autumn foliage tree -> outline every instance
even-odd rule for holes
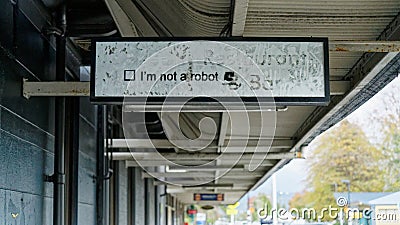
[[[308,200],[307,197],[311,194],[307,191],[305,191],[301,193],[300,192],[295,194],[294,195],[289,202],[289,207],[292,209],[296,209],[300,212],[303,208],[306,208],[311,207],[310,202],[306,201]]]
[[[314,146],[309,154],[309,169],[307,179],[308,188],[303,193],[299,193],[294,196],[290,202],[291,207],[300,209],[306,207],[314,207],[316,210],[329,205],[335,205],[335,200],[333,196],[333,184],[337,185],[337,192],[347,192],[347,188],[341,181],[345,179],[350,181],[351,185],[351,192],[368,192],[389,191],[393,192],[400,191],[400,77],[393,80],[390,84],[377,95],[373,105],[369,105],[364,111],[364,116],[356,119],[358,124],[363,124],[363,127],[368,134],[373,143],[371,143],[367,136],[360,127],[346,120],[342,122],[316,140]]]
[[[336,206],[336,202],[333,195],[334,191],[332,187],[336,183],[338,192],[347,192],[347,186],[341,182],[345,179],[351,181],[351,192],[376,192],[383,191],[384,187],[385,172],[381,163],[384,158],[382,151],[371,144],[362,129],[356,125],[346,120],[326,133],[317,140],[308,157],[309,167],[308,178],[307,176],[308,191],[295,197],[291,202],[291,206],[298,208],[302,206],[305,207],[312,207],[316,210],[320,211],[321,209],[330,206]]]
[[[254,209],[252,213],[251,212],[252,221],[256,221],[259,220],[258,209],[265,209],[268,214],[272,207],[271,203],[269,199],[265,194],[261,193],[259,193],[255,199],[253,203],[253,207]]]
[[[383,102],[384,108],[374,114],[374,118],[380,125],[380,132],[383,136],[381,144],[381,148],[385,156],[384,164],[386,165],[386,175],[385,179],[386,183],[385,190],[390,191],[400,191],[400,79],[398,78],[394,82],[390,84],[391,88],[387,91],[384,94],[382,102]]]

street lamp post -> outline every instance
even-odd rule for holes
[[[348,193],[348,197],[347,198],[348,202],[347,205],[349,210],[351,202],[350,197],[350,180],[342,180],[342,183],[346,184]],[[349,215],[348,218],[348,224],[350,224],[351,220]]]
[[[346,184],[348,193],[348,199],[347,197],[348,202],[348,206],[350,206],[351,203],[350,198],[350,180],[342,180],[342,183]]]

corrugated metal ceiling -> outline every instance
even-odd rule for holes
[[[400,9],[400,1],[386,0],[381,1],[371,0],[355,0],[351,1],[343,0],[328,1],[310,0],[290,1],[292,0],[250,0],[247,15],[244,36],[319,36],[326,37],[337,40],[375,40],[383,30],[398,13]]]
[[[283,37],[287,36],[322,37],[327,37],[331,40],[375,40],[386,27],[400,11],[400,1],[386,0],[382,1],[370,0],[355,0],[351,1],[345,0],[326,1],[314,0],[302,0],[298,1],[284,0],[250,0],[246,20],[244,32],[243,36],[274,36]],[[363,53],[337,52],[330,52],[330,74],[333,79],[337,79],[346,75]]]
[[[164,25],[169,30],[176,36],[218,36],[221,31],[228,21],[230,9],[230,0],[172,0],[168,1],[150,0],[142,1]]]

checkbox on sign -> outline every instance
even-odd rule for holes
[[[124,70],[124,81],[134,81],[135,79],[135,70]]]

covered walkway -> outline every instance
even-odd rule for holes
[[[16,1],[0,0],[0,224],[27,224],[81,225],[92,224],[183,225],[185,212],[191,204],[208,205],[234,204],[249,191],[254,190],[290,161],[300,158],[312,140],[363,104],[400,73],[400,0],[336,0],[328,1],[306,0],[295,1],[285,0],[172,0],[168,1],[150,0],[20,0]],[[189,104],[180,110],[174,105],[164,110],[157,104],[143,105],[117,99],[118,95],[98,96],[100,71],[110,65],[96,59],[102,56],[100,51],[93,51],[103,43],[155,43],[162,40],[178,43],[194,40],[220,41],[226,44],[233,40],[250,48],[250,39],[256,43],[281,42],[290,45],[294,43],[320,43],[322,68],[324,96],[316,100],[310,95],[295,101],[286,96],[274,98],[273,106],[249,108],[246,101],[246,111],[235,108],[225,110],[216,104],[207,104],[203,101],[197,104]],[[199,81],[191,70],[190,82],[236,81],[226,74],[208,73],[205,79],[199,71]],[[266,64],[288,64],[295,56],[270,55],[260,53]],[[123,68],[123,80],[132,82],[135,70]],[[148,58],[126,51],[129,59],[143,62]],[[115,91],[111,82],[101,88],[106,94]],[[163,81],[180,79],[173,74],[162,77]],[[206,95],[214,91],[210,88],[193,97]],[[138,50],[150,54],[152,46]],[[107,74],[109,80],[115,79],[114,75]]]

